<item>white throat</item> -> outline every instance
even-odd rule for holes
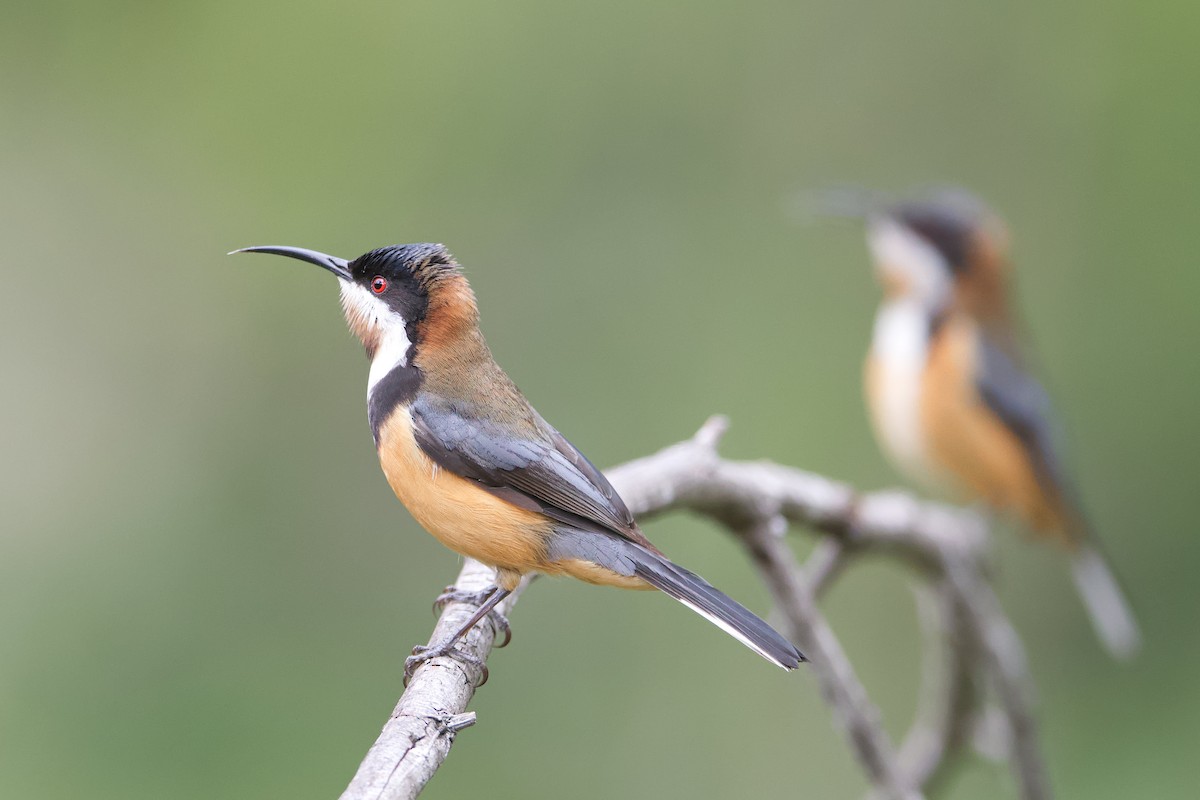
[[[873,333],[872,348],[874,356],[889,367],[898,371],[920,373],[924,368],[927,357],[932,315],[917,299],[910,297],[901,297],[884,301],[877,312]]]
[[[943,307],[951,293],[951,270],[945,259],[937,249],[909,228],[888,217],[872,221],[868,230],[868,243],[878,270],[895,284],[903,287],[903,293],[926,306],[931,312]]]
[[[910,297],[889,300],[881,306],[876,316],[872,345],[872,357],[875,383],[871,398],[874,423],[884,449],[900,470],[927,485],[937,485],[926,451],[921,406],[923,376],[929,352],[930,316],[921,303]]]
[[[375,386],[395,368],[407,366],[408,353],[411,345],[404,327],[400,327],[385,332],[371,362],[368,378],[367,392],[369,397]]]
[[[877,312],[872,342],[873,386],[871,401],[875,426],[884,449],[900,469],[914,479],[934,488],[942,484],[925,445],[927,439],[922,418],[922,392],[933,320],[947,306],[953,289],[950,265],[935,247],[911,229],[896,220],[884,217],[872,221],[868,234],[868,241],[877,270],[891,291]]]
[[[375,346],[368,376],[368,399],[378,383],[395,368],[406,366],[411,345],[404,317],[390,308],[386,303],[361,286],[350,281],[340,280],[342,304],[350,329],[365,342],[373,341]]]

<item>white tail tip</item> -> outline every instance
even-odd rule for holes
[[[1074,557],[1072,563],[1073,575],[1096,632],[1108,651],[1116,658],[1126,660],[1136,654],[1141,646],[1141,635],[1127,600],[1102,555],[1094,549],[1086,548]]]

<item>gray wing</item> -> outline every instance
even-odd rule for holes
[[[985,402],[1026,447],[1042,480],[1065,499],[1070,495],[1069,480],[1055,444],[1054,412],[1048,394],[1037,380],[1020,366],[1012,355],[985,334],[980,335],[981,370],[976,386]]]
[[[487,490],[513,504],[543,513],[556,520],[585,529],[598,527],[648,545],[638,530],[632,514],[601,472],[558,432],[533,412],[534,425],[517,432],[493,420],[468,416],[453,406],[424,397],[416,400],[411,407],[415,438],[422,450],[442,468],[462,477],[477,481]]]

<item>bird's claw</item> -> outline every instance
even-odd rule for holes
[[[478,668],[480,672],[480,678],[475,688],[481,687],[488,681],[489,671],[485,662],[478,658],[455,648],[455,642],[449,642],[438,646],[418,646],[413,649],[412,655],[405,660],[403,679],[403,685],[407,687],[413,675],[418,668],[429,660],[440,657],[450,657],[467,666],[472,666]]]
[[[434,601],[432,608],[435,614],[441,612],[445,606],[453,602],[459,602],[476,606],[480,606],[486,601],[493,591],[492,586],[476,592],[470,592],[459,590],[454,584],[445,587]]]

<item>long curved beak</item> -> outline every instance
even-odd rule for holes
[[[841,218],[870,220],[886,213],[887,196],[881,192],[861,187],[847,185],[813,191],[808,194],[812,216],[816,218]]]
[[[297,247],[279,246],[257,246],[238,249],[230,252],[229,255],[239,253],[254,252],[281,255],[315,264],[331,272],[340,279],[347,280],[352,280],[347,260],[312,250]]]

